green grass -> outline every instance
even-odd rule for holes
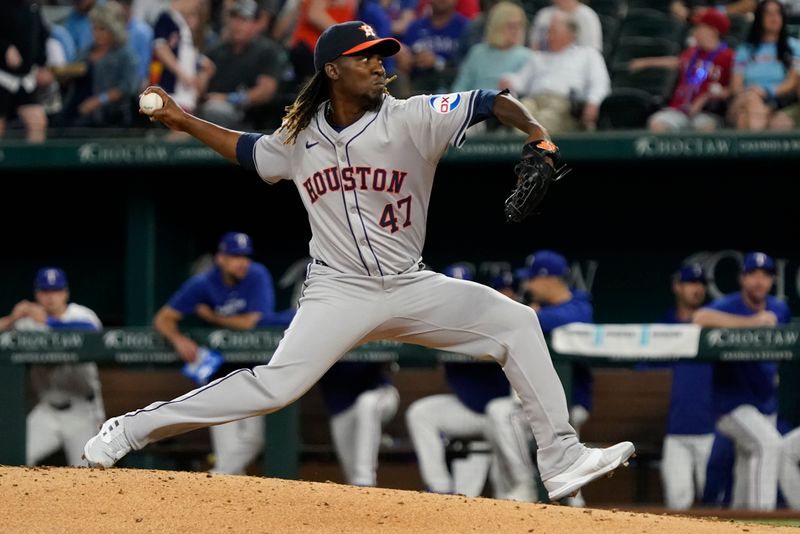
[[[736,520],[743,522],[768,525],[776,526],[795,527],[800,527],[800,519],[755,519],[751,520]]]

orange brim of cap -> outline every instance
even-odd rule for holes
[[[343,52],[341,55],[346,56],[355,54],[371,48],[378,47],[382,49],[378,52],[384,57],[389,57],[399,52],[401,45],[395,38],[381,38],[380,39],[370,40],[355,46]]]

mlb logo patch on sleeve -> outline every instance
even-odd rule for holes
[[[442,114],[445,114],[457,108],[461,102],[461,95],[457,93],[450,93],[452,94],[440,95],[434,95],[429,98],[429,103],[435,112]]]

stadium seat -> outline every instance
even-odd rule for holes
[[[674,17],[657,10],[651,9],[638,9],[634,10],[630,10],[622,23],[620,31],[620,37],[643,36],[668,39],[681,44],[686,30],[686,25],[682,22]]]
[[[750,28],[751,22],[751,18],[743,15],[731,14],[729,17],[731,24],[729,32],[724,38],[729,47],[734,49],[745,40]]]
[[[549,0],[522,0],[522,6],[525,12],[529,22],[532,24],[536,14],[542,8],[551,6],[552,2]]]
[[[603,55],[607,63],[613,54],[617,39],[617,35],[619,30],[620,20],[609,15],[601,14],[599,16],[601,25],[603,41]]]
[[[628,0],[628,8],[630,11],[642,9],[652,9],[664,13],[671,14],[671,8],[672,0]]]
[[[645,128],[649,116],[657,109],[658,105],[652,95],[642,89],[632,88],[612,89],[611,94],[603,100],[600,107],[597,128],[601,130],[624,129],[640,129]]]
[[[642,57],[675,56],[680,52],[680,46],[675,42],[667,39],[646,37],[621,37],[617,43],[610,64],[610,70],[617,72],[629,69],[628,64],[632,59]]]
[[[633,72],[626,70],[613,73],[611,81],[613,89],[631,88],[638,89],[645,91],[655,98],[655,103],[660,105],[668,101],[672,94],[678,74],[675,69],[665,68],[648,68]]]
[[[623,19],[627,10],[627,4],[626,0],[592,0],[586,3],[600,16],[605,15],[618,20]]]

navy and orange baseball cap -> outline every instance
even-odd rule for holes
[[[241,232],[228,232],[220,240],[218,248],[218,252],[229,256],[251,256],[253,252],[252,240],[249,235]]]
[[[37,273],[34,282],[34,288],[38,291],[57,291],[65,289],[68,287],[67,277],[65,273],[62,269],[55,267],[42,267]]]
[[[384,57],[392,56],[400,51],[400,42],[393,38],[379,38],[371,26],[361,21],[351,21],[330,26],[320,36],[316,44],[314,52],[314,65],[317,72],[323,70],[325,64],[330,62],[341,56],[353,55],[366,50],[374,51]]]

